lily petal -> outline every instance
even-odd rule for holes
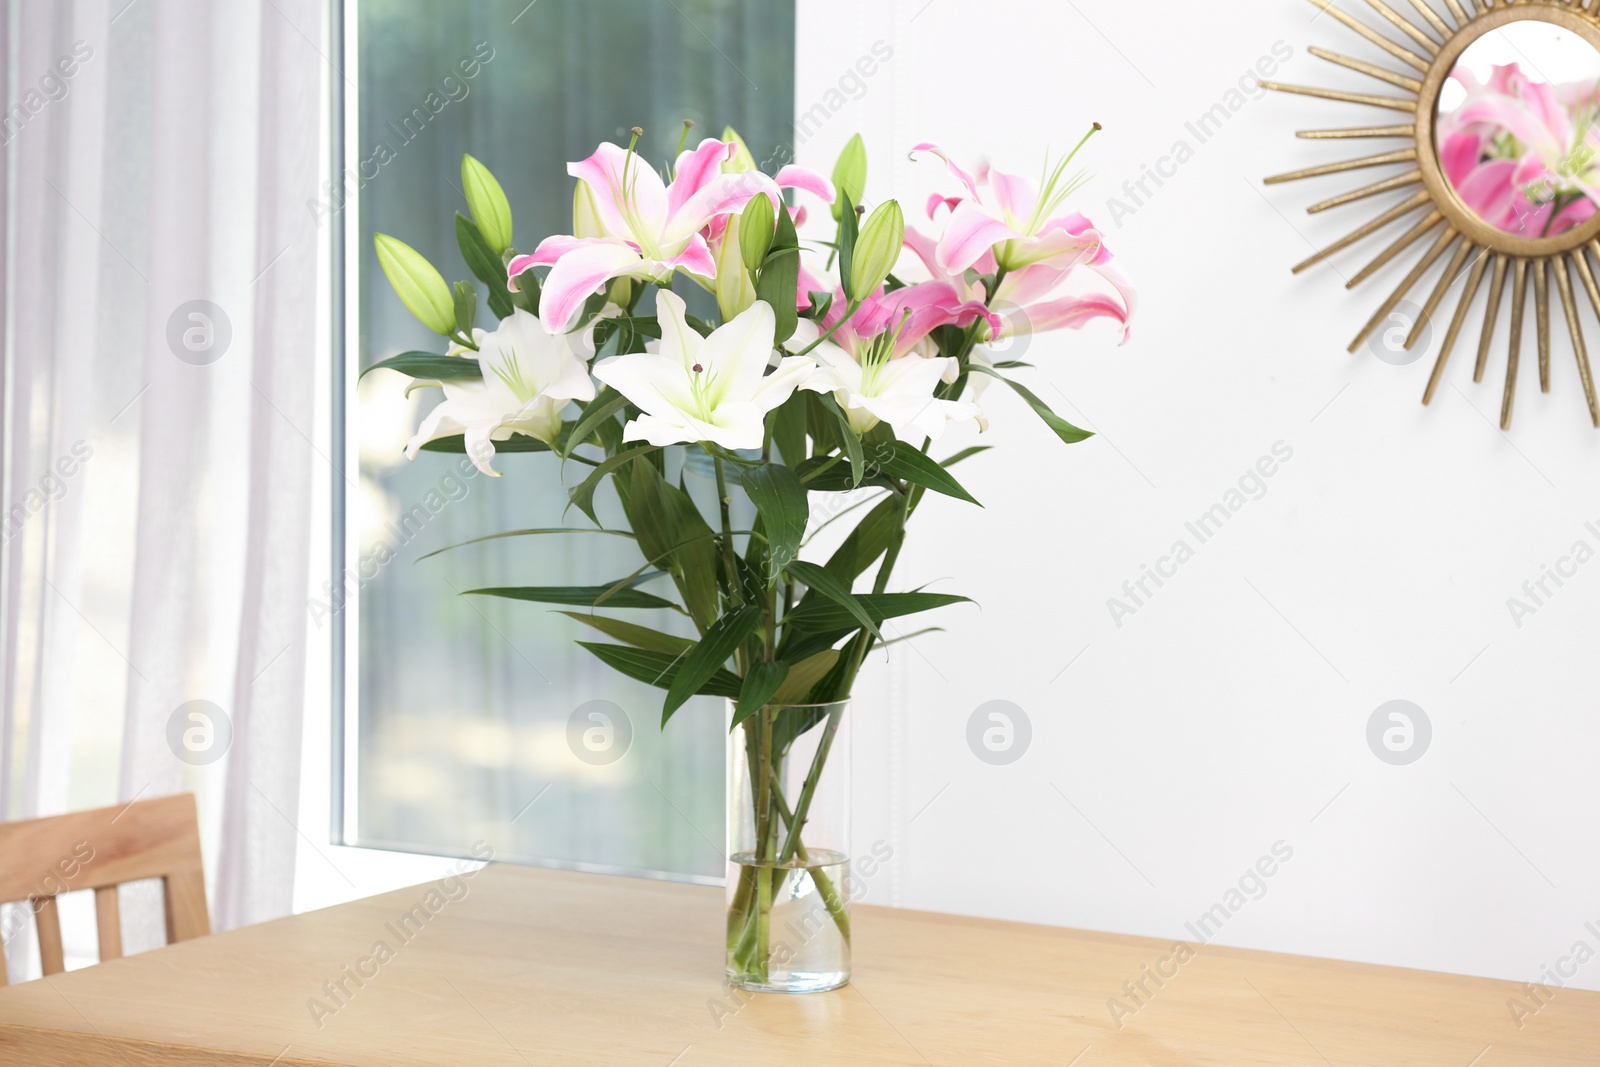
[[[945,234],[938,247],[937,261],[942,273],[958,273],[967,269],[996,244],[1024,236],[1003,221],[995,217],[974,201],[968,200],[958,205],[951,215]]]
[[[914,146],[912,150],[913,160],[916,152],[926,151],[935,155],[945,162],[951,173],[966,186],[967,190],[974,196],[978,196],[978,182],[972,175],[953,161],[946,152],[936,145],[929,142],[923,142]]]
[[[674,244],[686,240],[704,227],[712,218],[741,210],[754,195],[765,194],[777,199],[782,198],[772,179],[758,170],[740,173],[715,175],[683,202],[663,227],[660,238],[663,244]]]
[[[572,243],[555,262],[542,287],[539,316],[548,332],[566,332],[590,295],[598,291],[612,278],[640,272],[642,261],[638,251],[626,242],[613,238],[584,239],[566,238]]]
[[[712,177],[720,175],[723,163],[732,158],[737,149],[736,143],[707,138],[694,148],[680,153],[673,169],[674,180],[667,191],[667,213],[669,217],[677,213],[691,197],[706,185]]]
[[[1090,294],[1068,297],[1039,304],[1026,309],[1027,329],[1033,333],[1062,328],[1079,329],[1098,318],[1110,318],[1122,326],[1123,339],[1126,340],[1129,311],[1123,303],[1109,294]]]
[[[759,300],[707,337],[700,351],[700,361],[713,395],[719,400],[724,396],[750,397],[759,386],[766,368],[766,360],[757,361],[747,357],[752,350],[772,352],[775,329],[775,318],[771,305]]]
[[[790,164],[781,168],[775,176],[775,184],[781,189],[796,189],[806,191],[830,204],[834,201],[836,193],[832,182],[816,171],[797,164]]]
[[[772,373],[763,377],[752,395],[752,402],[761,409],[763,415],[784,403],[816,370],[817,363],[809,355],[802,357],[784,357]]]
[[[652,236],[666,225],[669,215],[667,191],[659,175],[636,154],[608,142],[601,144],[591,156],[584,160],[568,164],[568,173],[590,186],[601,223],[611,236],[635,239]],[[630,217],[655,232],[647,235],[635,234]]]
[[[707,242],[698,232],[690,237],[683,251],[677,255],[661,262],[661,266],[667,270],[683,270],[707,279],[715,279],[717,272],[715,260]]]

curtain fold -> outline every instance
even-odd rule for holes
[[[318,232],[307,203],[317,196],[325,15],[321,0],[84,0],[51,4],[4,0],[4,257],[3,496],[0,505],[0,819],[35,816],[187,790],[199,796],[214,926],[221,929],[287,913],[291,903],[305,654],[312,464],[326,462],[311,448]],[[135,892],[125,934],[130,950],[160,942],[159,909]],[[30,964],[7,944],[15,979]],[[8,936],[27,924],[0,923]]]

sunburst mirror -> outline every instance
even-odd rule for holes
[[[1326,0],[1310,2],[1388,57],[1377,63],[1313,46],[1311,55],[1386,85],[1377,92],[1358,92],[1266,82],[1266,88],[1403,114],[1399,123],[1304,130],[1301,139],[1399,142],[1399,147],[1270,177],[1268,185],[1374,168],[1398,169],[1394,174],[1311,205],[1313,215],[1385,196],[1399,201],[1295,267],[1297,274],[1392,228],[1407,228],[1347,280],[1352,289],[1415,246],[1426,249],[1350,345],[1352,354],[1376,335],[1402,337],[1408,351],[1430,332],[1432,319],[1459,279],[1465,278],[1422,399],[1430,403],[1481,290],[1486,293],[1473,378],[1483,381],[1503,306],[1508,300],[1510,336],[1500,420],[1502,430],[1511,428],[1531,284],[1541,391],[1551,389],[1551,286],[1558,295],[1591,419],[1600,428],[1600,412],[1575,296],[1580,287],[1600,314],[1600,292],[1589,256],[1600,256],[1600,0],[1411,0],[1404,14],[1382,0],[1366,0],[1366,18],[1354,16]],[[1414,293],[1428,292],[1413,319],[1395,313]]]

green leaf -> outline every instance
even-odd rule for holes
[[[429,552],[416,558],[418,563],[434,556],[462,547],[495,540],[524,536],[570,534],[598,534],[634,539],[634,534],[627,531],[600,528],[562,527],[560,528],[535,528],[514,530],[478,537]]]
[[[722,580],[721,587],[731,600],[734,596],[734,587],[740,591],[744,599],[758,602],[767,595],[769,588],[763,577],[756,573],[745,558],[737,555],[733,557],[733,574],[729,576],[725,562],[719,555],[719,575]]]
[[[716,536],[686,491],[665,483],[662,489],[662,504],[673,539],[672,562],[684,602],[696,624],[703,631],[709,628],[717,618],[719,599],[717,577],[719,565]]]
[[[601,602],[607,607],[648,609],[657,608],[680,610],[677,605],[666,599],[636,589],[625,588],[612,592],[614,585],[593,586],[533,587],[502,587],[467,590],[461,595],[481,595],[532,602],[596,607]]]
[[[515,277],[516,289],[511,291],[509,281],[507,287],[511,301],[515,307],[519,307],[531,314],[538,315],[541,293],[541,284],[534,267],[529,267]]]
[[[839,435],[845,452],[849,459],[853,482],[857,485],[863,484],[864,464],[864,455],[861,440],[849,423],[848,417],[831,394],[814,394],[823,408],[832,414],[838,426]]]
[[[405,243],[385,234],[374,234],[374,245],[380,265],[402,303],[427,327],[442,336],[449,336],[455,323],[455,311],[450,289],[442,276],[422,255]]]
[[[768,541],[768,582],[776,582],[783,569],[796,558],[809,520],[809,503],[806,488],[793,469],[781,465],[770,464],[746,469],[742,479],[746,491],[762,519]]]
[[[582,647],[594,654],[608,666],[627,676],[660,688],[668,688],[676,679],[679,667],[679,657],[652,651],[624,646],[584,642],[576,642]],[[742,683],[739,677],[724,669],[718,669],[696,689],[696,694],[730,698],[738,698]]]
[[[610,637],[635,647],[676,657],[680,656],[695,645],[693,640],[669,634],[610,617],[567,611],[562,611],[558,613],[598,630]]]
[[[758,661],[750,667],[745,676],[730,728],[736,727],[767,704],[783,684],[789,670],[789,665],[781,661]]]
[[[702,633],[714,623],[718,615],[716,538],[686,493],[665,482],[650,456],[631,463],[626,480],[618,474],[618,490],[630,526],[635,532],[642,552],[652,564],[659,565],[670,572],[688,609]]]
[[[942,494],[972,503],[979,504],[943,467],[918,449],[903,441],[895,440],[874,445],[870,463],[887,474]]]
[[[896,496],[889,496],[876,505],[851,531],[826,563],[826,568],[846,583],[851,583],[862,574],[886,551],[899,521],[904,502]]]
[[[776,211],[777,224],[769,255],[788,250],[799,251],[799,242],[791,215],[787,210]]]
[[[796,302],[799,274],[799,244],[790,213],[786,210],[777,211],[777,227],[767,256],[759,273],[757,296],[771,305],[775,318],[775,343],[781,345],[792,335],[798,321]]]
[[[786,571],[791,577],[807,586],[815,593],[832,601],[846,612],[857,623],[881,640],[882,636],[877,622],[856,595],[852,593],[849,583],[840,580],[837,575],[823,567],[805,561],[795,560],[786,566]],[[788,617],[799,615],[805,606],[804,604]]]
[[[642,585],[664,575],[664,570],[650,570],[652,564],[648,561],[633,572],[607,586],[601,595],[594,603],[596,607],[605,605],[611,597],[622,591]],[[673,604],[674,609],[681,613],[682,609]]]
[[[841,290],[848,294],[851,290],[851,274],[855,247],[858,235],[858,220],[855,208],[855,199],[841,187],[839,201],[836,205],[836,217],[839,223],[838,240],[838,263],[840,276]]]
[[[782,686],[768,699],[767,703],[782,706],[795,704],[804,700],[815,686],[833,667],[841,655],[839,649],[828,649],[810,656],[791,666]]]
[[[481,379],[482,375],[481,367],[476,358],[439,355],[434,353],[419,351],[408,351],[373,364],[360,371],[362,376],[379,369],[390,369],[417,379],[442,381],[447,380]]]
[[[615,470],[634,459],[656,450],[656,446],[640,445],[609,457],[596,466],[579,486],[569,492],[569,506],[576,505],[598,526],[600,523],[593,509],[593,495],[602,480]]]
[[[797,397],[803,402],[806,418],[806,430],[811,440],[811,456],[824,457],[838,450],[843,457],[843,448],[838,438],[838,420],[822,402],[822,394],[808,390],[796,392],[790,403]]]
[[[468,269],[488,287],[488,307],[497,318],[504,319],[512,315],[514,307],[507,285],[506,270],[499,256],[489,245],[476,225],[469,219],[458,212],[455,217],[455,227],[458,246]]]
[[[899,485],[886,475],[871,470],[859,485],[852,477],[848,463],[841,457],[817,457],[803,463],[796,471],[808,490],[823,492],[847,492],[860,488],[871,486],[899,491]]]
[[[797,467],[806,460],[806,404],[792,400],[778,407],[770,417],[772,439],[782,460],[790,467]]]
[[[883,643],[884,647],[930,634],[947,632],[945,627],[927,627],[887,640]]]
[[[855,601],[877,622],[957,603],[971,603],[968,598],[950,594],[918,593],[857,594]],[[856,628],[857,620],[854,613],[837,604],[810,598],[785,618],[786,624],[811,633],[846,633]]]
[[[670,558],[675,541],[669,529],[662,501],[661,491],[665,483],[658,468],[642,456],[617,475],[617,487],[629,527],[634,531],[642,552],[649,563],[668,569],[671,563]]]
[[[549,444],[536,438],[517,433],[505,441],[494,441],[495,455],[510,453],[545,452],[551,451]],[[421,447],[425,451],[455,454],[466,454],[464,436],[459,434],[429,441]]]
[[[616,354],[629,354],[643,352],[646,339],[660,338],[661,332],[656,316],[631,316],[623,315],[597,320],[594,325],[594,343],[596,350],[603,348],[614,335],[622,335]]]
[[[511,245],[513,224],[510,206],[499,183],[485,166],[470,154],[463,156],[461,174],[466,200],[473,219],[486,241],[496,254],[504,253]]]
[[[1068,444],[1075,444],[1094,436],[1093,432],[1084,430],[1072,424],[1055,413],[1036,395],[1024,386],[1005,377],[978,363],[974,362],[969,365],[969,371],[986,374],[1005,383],[1022,398],[1062,441]]]
[[[834,301],[834,294],[813,290],[808,295],[813,306],[809,309],[809,316],[815,321],[820,322],[827,319]]]
[[[669,687],[663,706],[663,727],[677,709],[723,668],[724,663],[756,628],[763,618],[762,608],[752,604],[723,616],[710,628],[692,650],[684,656]]]
[[[570,456],[577,447],[584,443],[600,422],[612,417],[626,405],[626,398],[609,386],[605,386],[595,398],[585,407],[581,416],[577,421],[566,443],[564,454]]]
[[[973,456],[989,450],[995,446],[982,445],[978,446],[972,446],[962,450],[944,460],[940,461],[941,466],[947,469]]]
[[[468,281],[455,282],[453,303],[456,329],[464,338],[471,338],[476,321],[478,302],[478,294],[476,288]]]
[[[796,302],[799,274],[799,254],[797,248],[771,252],[762,267],[756,289],[757,297],[771,305],[775,320],[774,344],[782,345],[794,333],[798,320]],[[782,215],[788,218],[786,210]]]

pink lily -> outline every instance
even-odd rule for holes
[[[1593,216],[1600,193],[1600,142],[1595,129],[1596,97],[1593,87],[1581,84],[1556,86],[1526,78],[1515,63],[1495,67],[1487,85],[1479,84],[1469,71],[1457,71],[1451,76],[1467,90],[1463,104],[1440,119],[1440,157],[1447,176],[1465,205],[1481,218],[1505,232],[1537,236],[1555,235]]]
[[[1101,234],[1084,215],[1075,214],[1062,218],[1063,232],[1073,235],[1078,246],[1055,257],[1006,273],[989,303],[999,322],[997,339],[1064,328],[1079,329],[1096,319],[1107,318],[1120,325],[1122,343],[1128,341],[1136,298],[1135,290],[1112,264],[1113,255],[1105,248]],[[975,281],[969,281],[965,271],[946,275],[939,261],[937,241],[913,228],[906,229],[905,246],[920,258],[930,273],[954,287],[962,299],[983,301],[990,295]],[[1078,266],[1086,267],[1111,284],[1117,293],[1066,294],[1061,289]],[[995,275],[999,267],[991,249],[970,266],[979,274]],[[947,201],[937,196],[929,204],[930,215]]]
[[[1026,178],[1001,172],[983,164],[975,175],[958,166],[937,144],[919,143],[912,151],[928,151],[942,158],[970,195],[966,198],[935,197],[929,201],[930,217],[940,203],[952,207],[948,228],[938,242],[936,254],[939,275],[963,273],[990,252],[998,265],[1009,271],[1079,252],[1098,244],[1098,232],[1091,242],[1083,232],[1074,232],[1074,224],[1082,215],[1057,215],[1067,198],[1083,184],[1082,176],[1065,177],[1065,169],[1089,135],[1036,184]]]
[[[850,354],[859,358],[868,347],[877,344],[883,335],[894,335],[889,358],[897,359],[917,349],[933,330],[944,325],[964,327],[980,319],[988,320],[992,332],[999,329],[999,321],[982,302],[967,299],[946,281],[929,281],[908,286],[889,292],[881,291],[865,300],[859,309],[833,333],[831,339]],[[838,290],[822,322],[825,331],[841,321],[848,304],[843,292]]]
[[[702,230],[714,219],[741,210],[754,194],[778,195],[774,181],[759,171],[725,175],[720,168],[737,146],[708,138],[678,156],[670,184],[644,163],[633,149],[604,142],[589,159],[568,164],[568,171],[588,188],[601,236],[558,235],[544,239],[532,254],[516,256],[507,267],[512,289],[517,276],[532,266],[546,265],[552,268],[543,285],[539,317],[550,332],[568,331],[587,298],[617,277],[635,277],[666,284],[677,270],[706,279],[715,279],[715,262]]]

